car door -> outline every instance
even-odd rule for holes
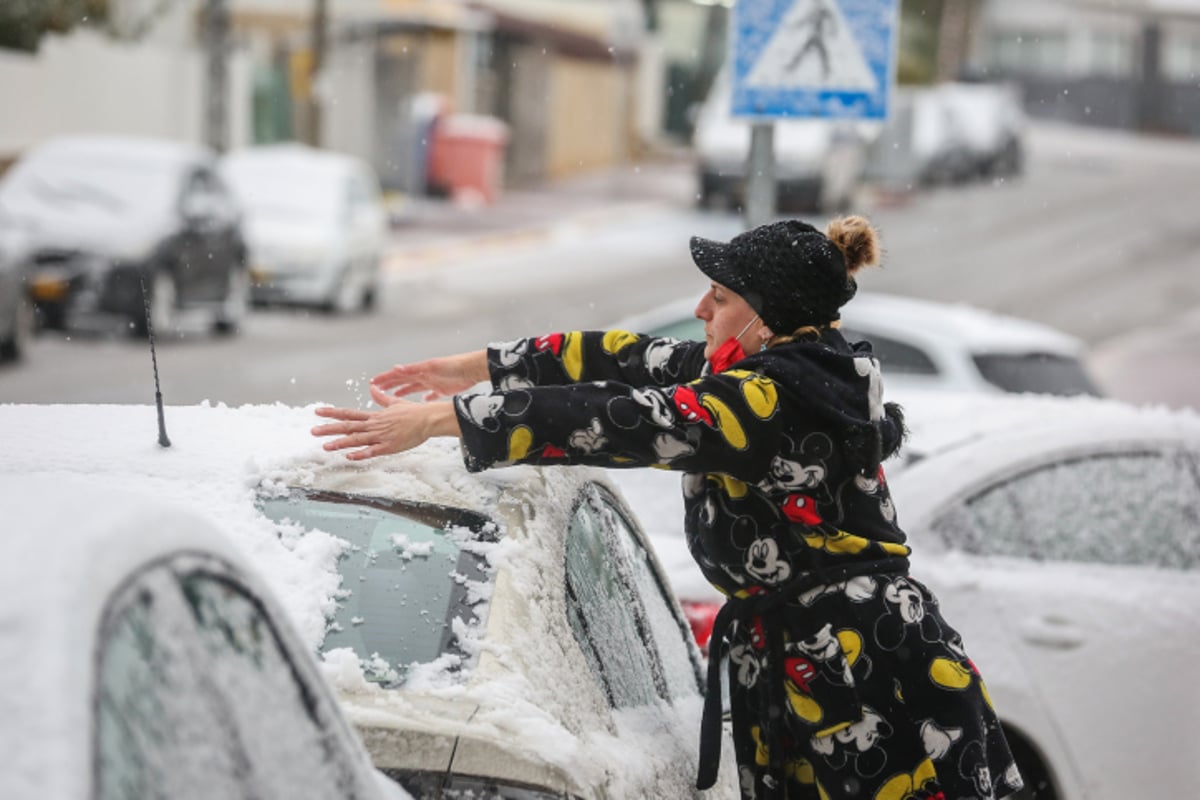
[[[377,798],[374,773],[309,659],[260,599],[227,566],[213,558],[187,555],[154,565],[132,577],[106,608],[96,650],[95,723],[93,731],[95,798],[172,797],[231,799],[316,797]]]
[[[1099,800],[1130,797],[1153,785],[1161,795],[1188,794],[1200,785],[1200,759],[1182,757],[1181,744],[1200,742],[1200,712],[1192,666],[1200,657],[1195,614],[1200,605],[1200,496],[1194,455],[1175,449],[1098,453],[1056,460],[989,486],[941,516],[932,527],[953,547],[985,557],[1004,593],[993,597],[1005,630],[993,632],[1014,647],[1082,780],[1082,796]]]
[[[653,774],[625,775],[621,796],[661,796],[664,785],[685,794],[693,784],[702,703],[700,667],[688,626],[621,505],[606,490],[593,485],[580,497],[569,524],[566,543],[568,615],[574,634],[610,701],[620,736],[637,735],[621,725],[645,727],[650,719],[659,732],[654,738]],[[731,749],[719,792],[736,795]]]

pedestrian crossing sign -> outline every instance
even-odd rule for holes
[[[733,116],[762,118],[795,117],[886,118],[894,73],[896,24],[898,0],[736,0],[733,11]]]

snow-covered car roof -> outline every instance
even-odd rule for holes
[[[911,436],[899,459],[887,464],[904,525],[923,526],[931,514],[968,490],[986,469],[1015,471],[1053,452],[1062,457],[1105,449],[1111,452],[1186,443],[1200,446],[1200,416],[1193,411],[1169,409],[1163,406],[1134,406],[1119,401],[1090,397],[1058,397],[1038,395],[982,395],[950,392],[918,392],[899,396]]]
[[[37,145],[27,153],[26,158],[49,159],[54,158],[85,159],[89,158],[131,161],[144,166],[158,165],[164,168],[175,167],[186,163],[213,157],[213,152],[206,147],[188,142],[157,138],[115,135],[72,135],[50,139]]]
[[[322,173],[330,175],[341,175],[347,172],[363,170],[367,165],[361,159],[347,154],[312,147],[299,143],[269,144],[237,149],[226,154],[222,160],[223,167],[228,170],[250,169],[254,170],[288,172],[299,169],[312,173]]]

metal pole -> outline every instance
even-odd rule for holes
[[[205,32],[207,63],[205,130],[205,142],[220,153],[228,148],[229,125],[228,120],[228,46],[229,18],[226,0],[207,0],[205,15]]]
[[[312,19],[312,57],[309,86],[309,120],[308,143],[315,147],[320,147],[322,136],[322,101],[320,94],[321,73],[326,57],[328,33],[328,11],[327,0],[314,0],[314,7]]]
[[[744,209],[744,222],[747,229],[759,226],[772,220],[776,212],[776,184],[774,150],[774,124],[770,122],[753,122],[751,129],[751,143],[748,162]]]

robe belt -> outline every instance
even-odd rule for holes
[[[698,771],[696,787],[701,790],[711,788],[716,782],[720,766],[721,750],[723,702],[720,678],[720,652],[730,626],[735,620],[751,624],[756,617],[764,617],[763,630],[767,640],[769,675],[765,676],[769,683],[772,703],[784,714],[786,699],[784,665],[784,626],[778,618],[785,603],[817,587],[834,584],[866,574],[902,574],[909,570],[908,558],[890,557],[806,571],[782,585],[762,593],[743,598],[729,597],[715,617],[710,640],[710,649],[707,670],[707,685],[702,717]],[[768,741],[771,766],[778,766],[780,749],[775,741]],[[779,731],[779,724],[770,724],[768,731]]]

